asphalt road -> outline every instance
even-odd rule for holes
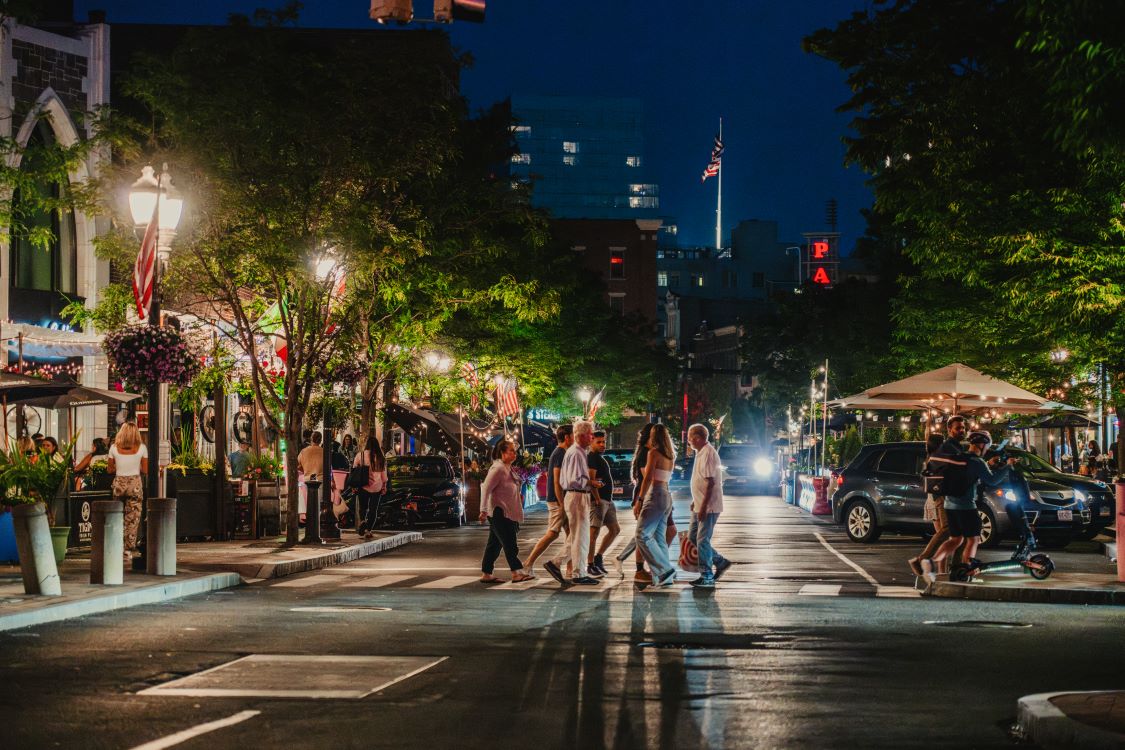
[[[172,737],[151,747],[204,748],[600,748],[1009,747],[1017,697],[1045,691],[1119,688],[1121,609],[982,603],[917,598],[903,562],[920,545],[917,539],[886,536],[877,546],[852,546],[840,530],[772,498],[728,496],[715,544],[737,564],[711,593],[680,584],[668,591],[637,593],[630,586],[631,567],[597,587],[562,590],[545,575],[531,587],[485,586],[475,581],[486,533],[481,527],[426,532],[425,542],[344,566],[193,598],[0,634],[0,748],[130,748]],[[520,532],[527,550],[544,526],[540,512]],[[1093,554],[1062,553],[1055,558],[1088,565]]]

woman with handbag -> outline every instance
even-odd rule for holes
[[[377,521],[380,501],[387,488],[388,478],[385,456],[378,441],[373,434],[368,436],[364,449],[355,456],[347,484],[358,489],[360,523],[356,532],[370,539],[373,535],[372,531]]]

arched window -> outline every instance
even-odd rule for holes
[[[77,266],[77,246],[74,213],[70,211],[48,211],[31,201],[22,200],[21,190],[16,189],[12,199],[13,217],[11,252],[11,286],[18,289],[49,291],[74,294],[76,290]],[[55,135],[49,123],[41,118],[32,130],[21,166],[21,171],[34,173],[45,157],[44,150],[55,144]],[[61,196],[62,186],[40,178],[36,189],[41,195],[56,199]],[[33,241],[33,237],[42,237],[46,231],[51,238],[46,247]]]

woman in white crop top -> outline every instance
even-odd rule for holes
[[[129,562],[136,547],[143,499],[142,476],[148,473],[148,456],[146,448],[140,439],[139,431],[135,423],[127,422],[121,427],[109,451],[108,472],[115,475],[112,487],[113,498],[124,502],[124,539],[125,561]]]
[[[638,588],[667,586],[675,581],[675,569],[670,561],[666,531],[672,503],[668,482],[671,478],[675,457],[675,450],[666,426],[660,422],[652,427],[640,491],[643,502],[638,518],[637,531],[637,547],[649,566],[653,582],[649,584],[637,582]]]

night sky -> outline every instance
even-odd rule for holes
[[[477,108],[514,94],[555,94],[640,97],[645,105],[647,163],[661,190],[662,214],[679,225],[681,244],[710,246],[714,240],[715,180],[699,183],[720,115],[724,124],[723,226],[725,239],[740,218],[777,219],[783,241],[799,241],[801,232],[825,230],[825,201],[838,198],[842,249],[847,253],[865,227],[859,211],[872,201],[861,172],[843,167],[841,138],[851,117],[834,111],[849,95],[841,69],[800,50],[801,37],[867,6],[865,0],[489,0],[486,24],[455,23],[450,29],[455,46],[474,55],[476,65],[463,76],[463,90]],[[224,23],[229,12],[251,12],[255,7],[281,5],[280,0],[194,0],[184,3],[154,3],[149,0],[75,0],[76,18],[84,18],[90,8],[106,9],[108,23]],[[302,26],[378,28],[367,17],[369,0],[307,0],[301,21]],[[414,0],[417,16],[432,16],[430,0]]]

